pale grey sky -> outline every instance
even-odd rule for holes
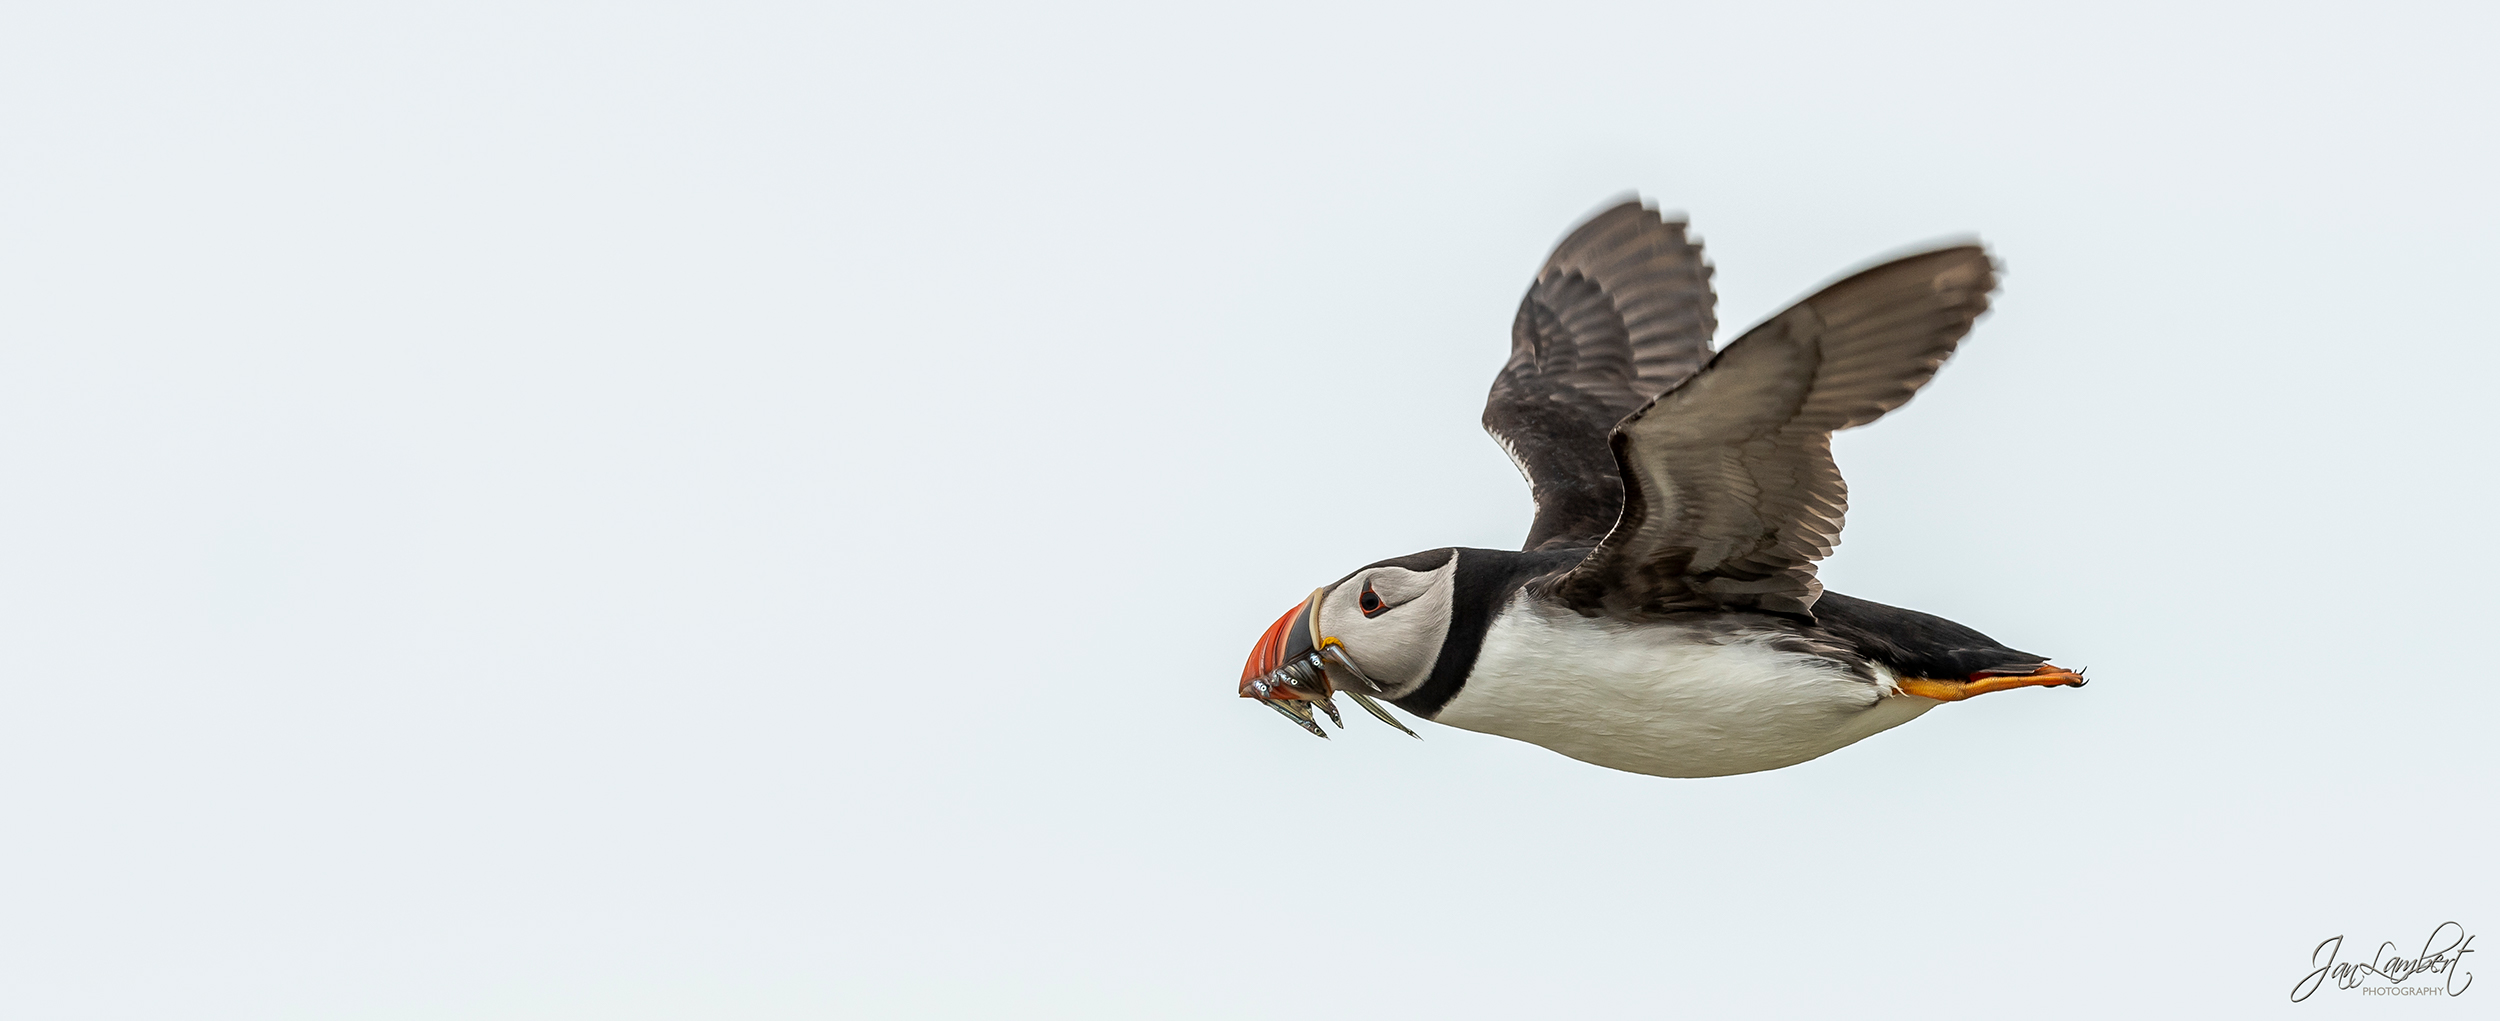
[[[1910,4],[1103,6],[429,4],[12,4],[0,18],[0,1015],[16,1018],[1331,1018],[2229,1016],[2282,1005],[2320,939],[2417,943],[2440,921],[2500,927],[2493,852],[2492,480],[2497,23],[2489,5]],[[1854,503],[1832,588],[1947,615],[2094,674],[2091,688],[1990,695],[1790,770],[1697,782],[1618,775],[1518,743],[1433,726],[1416,743],[1364,719],[1323,745],[1231,693],[1259,630],[1312,587],[1371,560],[1444,545],[1514,546],[1527,524],[1526,488],[1474,422],[1526,278],[1570,223],[1628,189],[1689,214],[1717,264],[1724,338],[1836,273],[1903,245],[1975,232],[2007,266],[1995,312],[1917,402],[1837,444]],[[2322,1016],[2399,1010],[2332,989],[2298,1008]],[[2461,1016],[2500,987],[2401,1009]]]

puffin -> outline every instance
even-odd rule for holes
[[[1907,722],[1942,704],[2015,688],[2084,685],[2085,677],[1945,618],[1823,590],[1815,567],[1839,542],[1847,496],[1829,438],[1902,406],[1935,374],[1989,306],[1998,267],[1975,240],[1886,260],[1825,286],[1715,350],[1713,271],[1685,222],[1633,196],[1584,220],[1558,244],[1530,284],[1513,321],[1511,350],[1492,386],[1481,421],[1526,478],[1534,501],[1533,521],[1519,550],[1444,547],[1378,561],[1318,588],[1267,627],[1250,652],[1237,690],[1325,739],[1319,717],[1342,729],[1338,693],[1390,726],[1419,737],[1384,706],[1433,723],[1524,741],[1601,767],[1672,778],[1744,774],[1803,763]]]

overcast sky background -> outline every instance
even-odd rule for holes
[[[1120,7],[1116,6],[9,4],[0,20],[0,1013],[12,1018],[1296,1018],[2217,1016],[2283,1005],[2321,939],[2415,947],[2442,921],[2499,928],[2491,529],[2499,22],[2489,5],[1862,4]],[[1837,444],[1854,500],[1831,588],[1946,615],[2093,673],[2092,687],[1996,694],[1780,772],[1700,781],[1626,776],[1501,739],[1427,726],[1419,743],[1362,718],[1324,745],[1232,693],[1260,629],[1311,588],[1368,561],[1444,545],[1515,546],[1529,519],[1525,486],[1475,422],[1527,277],[1574,221],[1628,190],[1690,215],[1717,266],[1723,340],[1837,273],[1909,244],[1976,232],[2007,266],[1995,312],[1915,403]],[[2330,988],[2297,1009],[2320,1015],[2479,1011],[2500,973],[2458,998],[2401,1007]]]

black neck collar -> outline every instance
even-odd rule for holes
[[[1391,701],[1393,705],[1430,720],[1459,692],[1471,672],[1494,619],[1513,595],[1530,581],[1574,566],[1592,551],[1585,548],[1524,552],[1486,549],[1462,548],[1455,551],[1458,560],[1454,574],[1450,628],[1426,681],[1414,691]]]

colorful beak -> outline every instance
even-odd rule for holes
[[[1266,631],[1251,652],[1242,675],[1239,690],[1240,697],[1270,699],[1314,699],[1326,696],[1330,688],[1323,671],[1316,670],[1318,661],[1315,628],[1321,595],[1318,591],[1276,620]],[[1307,678],[1291,667],[1307,664],[1312,667]]]
[[[1330,696],[1332,688],[1314,637],[1322,593],[1317,591],[1270,626],[1251,652],[1239,686],[1240,696],[1259,700],[1313,734],[1325,738],[1329,735],[1315,721],[1314,709],[1325,712],[1331,722],[1342,728],[1342,720]]]
[[[1420,737],[1361,689],[1366,686],[1379,691],[1379,685],[1357,668],[1344,646],[1334,639],[1318,639],[1317,626],[1324,590],[1318,590],[1271,625],[1250,653],[1239,686],[1240,697],[1257,699],[1311,733],[1324,738],[1329,736],[1315,721],[1314,708],[1341,729],[1344,725],[1331,695],[1341,690],[1375,717],[1411,737]],[[1345,681],[1355,686],[1340,689],[1328,671],[1341,669]]]

